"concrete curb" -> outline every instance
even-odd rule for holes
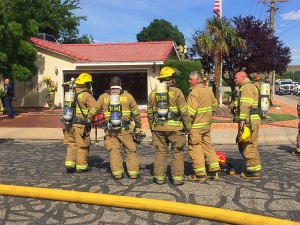
[[[0,137],[3,139],[18,139],[57,140],[63,140],[63,133],[61,128],[6,128],[8,127],[0,129]],[[259,133],[259,144],[272,144],[276,143],[289,144],[295,144],[298,133],[298,129],[293,128],[280,127],[276,128],[260,128]],[[225,129],[217,129],[211,131],[211,136],[212,144],[235,144],[235,140],[237,132],[237,130],[233,128],[229,128]],[[146,130],[146,136],[143,141],[146,142],[151,142],[152,140],[151,133],[149,129]],[[97,137],[98,141],[103,140],[104,134],[103,129],[98,129],[98,133]],[[92,129],[91,136],[92,141],[96,140],[95,139],[95,131],[96,130]]]

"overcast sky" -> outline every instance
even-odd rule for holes
[[[87,21],[82,21],[79,29],[81,35],[85,34],[92,35],[96,42],[102,43],[115,42],[136,42],[136,34],[146,27],[155,19],[163,19],[178,27],[178,29],[184,34],[188,47],[190,44],[192,35],[196,29],[204,29],[206,19],[211,17],[215,14],[212,12],[215,0],[187,0],[183,1],[179,0],[80,0],[82,9],[76,11],[77,15],[87,16]],[[291,65],[300,65],[300,0],[288,0],[288,2],[280,2],[276,3],[277,10],[275,16],[275,35],[287,46],[291,48],[292,54],[292,60]],[[266,11],[270,9],[270,4],[258,3],[270,0],[222,0],[222,15],[228,18],[241,15],[243,17],[252,15],[257,19],[264,21],[269,19],[270,14]]]

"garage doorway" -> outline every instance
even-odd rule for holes
[[[132,94],[136,101],[138,105],[146,105],[148,97],[147,78],[147,72],[122,72],[118,71],[108,72],[109,71],[104,72],[100,72],[94,71],[96,72],[87,72],[92,75],[93,79],[93,95],[95,99],[99,99],[97,98],[106,91],[110,89],[110,85],[109,85],[111,77],[116,75],[120,77],[122,82],[122,88],[127,90],[131,94]],[[65,73],[64,77],[64,81],[69,81],[72,77],[76,78],[81,72],[76,72],[76,75],[73,70],[72,73]]]

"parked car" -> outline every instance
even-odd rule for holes
[[[293,94],[295,95],[299,95],[300,93],[300,85],[299,84],[295,84],[297,85],[294,85]]]
[[[292,81],[293,80],[288,79],[286,80],[277,80],[275,83],[275,92],[277,95],[286,94],[292,94],[294,89],[294,85]]]

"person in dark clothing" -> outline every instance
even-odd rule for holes
[[[6,109],[7,119],[12,119],[13,117],[13,110],[11,105],[12,101],[13,93],[13,87],[11,83],[9,83],[9,79],[5,79],[4,84],[4,104]]]

